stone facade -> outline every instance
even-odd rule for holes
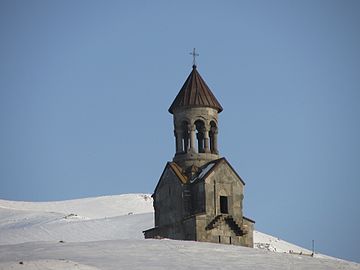
[[[218,126],[218,113],[222,111],[222,108],[194,67],[194,68],[169,110],[174,116],[174,130],[176,150],[173,161],[167,163],[153,194],[155,215],[155,227],[144,232],[146,238],[165,238],[231,244],[253,247],[253,231],[255,222],[243,216],[244,182],[225,158],[220,158],[217,144]]]

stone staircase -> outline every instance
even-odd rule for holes
[[[218,215],[207,225],[206,230],[210,230],[216,227],[222,222],[224,221],[224,215]]]
[[[241,225],[238,224],[236,220],[234,220],[232,216],[227,216],[225,219],[226,222],[233,231],[237,236],[241,236],[245,234],[243,230]]]
[[[218,226],[223,222],[225,222],[232,230],[237,236],[241,236],[246,234],[248,233],[245,227],[240,224],[230,215],[224,214],[219,214],[221,215],[217,215],[206,227],[206,230],[210,230]]]

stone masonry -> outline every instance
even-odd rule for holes
[[[192,71],[169,109],[174,117],[175,155],[172,162],[167,163],[153,194],[155,215],[155,227],[144,232],[145,238],[165,238],[231,244],[253,247],[253,239],[254,221],[243,216],[244,182],[226,159],[220,157],[218,149],[218,115],[223,109],[196,69],[195,64]]]

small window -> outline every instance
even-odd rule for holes
[[[220,212],[223,214],[228,214],[228,198],[225,196],[220,196]]]

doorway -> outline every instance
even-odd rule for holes
[[[223,214],[228,214],[228,200],[227,196],[220,196],[220,212]]]

